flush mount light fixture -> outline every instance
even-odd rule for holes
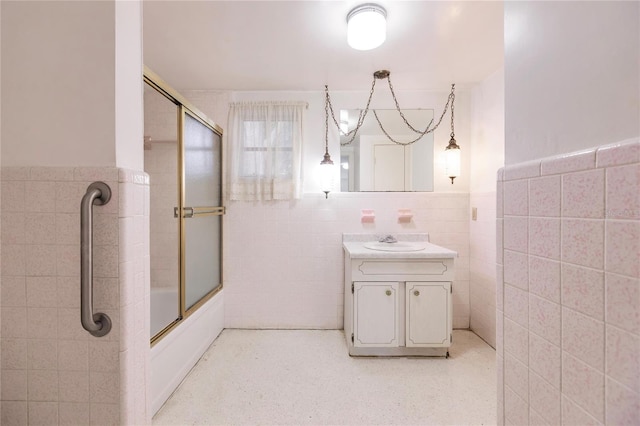
[[[371,50],[381,45],[386,40],[386,10],[380,6],[375,4],[363,4],[352,9],[347,16],[347,39],[349,46],[357,50]]]

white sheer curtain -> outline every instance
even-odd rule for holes
[[[287,200],[300,198],[302,189],[301,174],[304,114],[307,104],[303,102],[242,102],[230,104],[227,133],[228,137],[227,150],[227,195],[230,200]]]

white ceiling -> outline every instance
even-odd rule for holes
[[[227,90],[322,90],[326,83],[333,90],[361,90],[370,88],[374,70],[389,69],[395,90],[447,90],[451,82],[463,87],[478,82],[503,65],[503,3],[495,1],[375,1],[387,10],[387,40],[380,48],[365,52],[353,50],[346,44],[346,15],[354,7],[368,1],[186,1],[182,0],[160,1],[145,0],[143,6],[144,44],[144,63],[176,89]]]

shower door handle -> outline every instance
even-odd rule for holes
[[[83,328],[96,337],[102,337],[109,333],[111,326],[111,320],[105,313],[93,313],[93,205],[102,205],[107,204],[111,197],[111,191],[108,185],[103,182],[94,182],[88,187],[86,192],[81,201],[80,220],[81,232],[81,321]]]
[[[190,218],[194,216],[194,209],[191,207],[184,207],[183,209],[183,213],[182,217],[186,218]],[[174,207],[174,218],[179,218],[180,216],[180,210],[178,207]]]
[[[226,213],[226,209],[223,205],[219,207],[183,207],[183,213],[182,217],[187,218],[192,218],[195,216],[206,216],[223,215]],[[179,207],[174,207],[174,218],[180,218],[180,211]]]

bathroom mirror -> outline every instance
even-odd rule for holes
[[[340,175],[342,192],[374,191],[387,192],[433,191],[433,166],[434,162],[433,133],[426,134],[418,141],[409,145],[400,145],[389,140],[388,135],[396,141],[404,143],[414,140],[420,136],[409,129],[396,109],[375,109],[377,116],[388,136],[383,132],[372,110],[369,111],[353,142],[345,145],[353,136],[341,136]],[[414,129],[423,131],[433,118],[433,110],[429,109],[403,110],[404,116]],[[361,110],[340,110],[339,122],[343,133],[356,127]]]

